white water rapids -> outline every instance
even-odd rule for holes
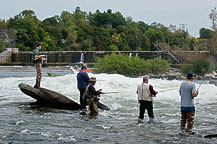
[[[207,139],[200,137],[182,137],[178,135],[179,130],[180,110],[180,97],[178,91],[180,85],[182,81],[174,80],[150,79],[149,83],[153,85],[155,90],[162,91],[154,99],[154,107],[155,123],[148,123],[148,117],[146,112],[145,117],[145,123],[137,125],[139,105],[137,101],[136,89],[138,84],[142,83],[142,78],[131,78],[116,74],[95,74],[89,73],[89,77],[93,76],[97,78],[96,89],[103,89],[104,92],[119,92],[107,94],[101,96],[101,102],[112,109],[109,111],[101,111],[97,119],[90,119],[87,117],[80,116],[78,111],[61,110],[55,109],[31,107],[30,103],[36,101],[21,92],[18,87],[18,84],[23,83],[34,85],[35,81],[35,73],[34,69],[27,70],[25,69],[0,69],[1,76],[0,81],[0,139],[12,141],[17,144],[30,143],[44,143],[48,144],[61,143],[196,143],[200,142],[205,143],[217,143],[217,139]],[[195,99],[196,111],[194,131],[202,135],[217,133],[217,89],[215,85],[211,85],[204,81],[197,81],[196,85],[198,88],[201,82],[202,84],[200,88],[198,97]],[[77,89],[76,74],[71,74],[67,71],[59,77],[45,77],[46,71],[43,69],[42,87],[58,92],[78,102],[79,100],[79,92]],[[59,70],[53,72],[63,72]]]

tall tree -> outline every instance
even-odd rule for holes
[[[211,39],[214,33],[215,32],[209,29],[203,28],[202,27],[199,31],[200,37],[202,39]]]
[[[209,17],[212,23],[212,26],[213,30],[217,30],[217,11],[216,6],[212,11],[211,9],[211,14],[210,12]]]

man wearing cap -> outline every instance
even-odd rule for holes
[[[90,80],[88,75],[86,71],[87,71],[87,67],[86,66],[82,66],[80,71],[77,75],[77,88],[79,89],[80,95],[80,104],[83,111],[86,107],[85,100],[84,101],[82,97],[85,91],[87,86],[88,86],[89,82],[89,80]]]
[[[46,61],[46,58],[42,58],[46,56],[44,55],[40,55],[40,51],[38,51],[42,48],[42,44],[41,43],[37,43],[36,47],[33,51],[33,62],[35,65],[36,70],[37,74],[36,79],[36,85],[35,83],[34,88],[40,88],[40,83],[42,78],[42,74],[41,67],[43,62]]]
[[[90,110],[90,115],[93,116],[97,116],[98,114],[98,110],[97,103],[99,100],[99,98],[100,94],[104,94],[104,92],[102,92],[102,89],[99,89],[97,92],[94,86],[96,83],[96,79],[95,77],[91,77],[89,81],[90,82],[86,89],[85,94],[86,102],[89,106]]]
[[[144,118],[145,109],[147,109],[149,118],[150,123],[151,122],[154,120],[153,107],[153,100],[152,96],[154,95],[155,96],[158,92],[153,89],[153,86],[148,84],[149,78],[149,76],[147,75],[143,77],[143,81],[142,84],[138,85],[137,89],[138,99],[139,104],[140,102],[139,110],[139,114],[138,123],[142,123]]]
[[[198,93],[198,90],[196,90],[196,86],[193,82],[193,80],[194,76],[192,72],[189,72],[187,75],[187,81],[182,82],[181,86],[180,87],[179,91],[181,98],[181,115],[180,126],[181,132],[185,131],[189,133],[190,134],[194,134],[194,132],[192,132],[192,130],[194,122],[195,110],[194,101],[194,97],[197,97]],[[187,123],[187,127],[185,130],[186,121]]]

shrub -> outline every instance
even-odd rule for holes
[[[156,73],[165,72],[169,70],[169,64],[166,60],[162,60],[158,58],[153,59],[144,61],[144,60],[138,57],[133,57],[129,58],[129,56],[124,54],[117,54],[113,53],[112,55],[107,55],[102,58],[97,58],[97,60],[95,64],[94,65],[94,69],[93,71],[97,73],[102,73],[115,74],[113,73],[121,74],[127,76],[133,77],[143,75],[146,73]]]
[[[205,58],[200,58],[200,59],[193,61],[193,65],[192,70],[195,74],[199,75],[203,75],[202,76],[207,73],[210,72],[212,72],[214,64],[213,66],[213,64],[209,59]]]
[[[148,69],[152,70],[149,72],[154,73],[160,73],[169,71],[169,64],[167,60],[164,60],[159,58],[156,58],[148,60],[147,61],[149,67]]]
[[[188,72],[193,72],[192,67],[194,66],[190,65],[186,65],[188,64],[184,65],[181,67],[181,72],[186,75]]]
[[[3,40],[1,38],[0,40],[0,52],[2,52],[4,50],[5,46],[5,44]]]
[[[49,77],[53,77],[60,76],[58,74],[50,72],[47,72],[47,76]]]
[[[209,72],[212,72],[214,65],[211,61],[212,60],[210,60],[206,58],[199,58],[201,59],[197,59],[190,65],[184,65],[181,70],[183,74],[187,74],[188,72],[192,72],[198,75],[205,76],[203,75]]]

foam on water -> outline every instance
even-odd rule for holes
[[[137,101],[136,89],[138,85],[142,82],[142,78],[131,78],[116,74],[91,74],[90,72],[89,77],[93,76],[97,78],[96,89],[103,89],[104,92],[119,92],[117,93],[113,93],[102,96],[101,99],[109,103],[112,103],[113,106],[119,108],[118,104],[114,103],[116,99],[124,99],[128,101]],[[42,87],[43,87],[62,93],[62,94],[72,98],[78,102],[78,97],[79,93],[77,89],[77,83],[75,74],[66,75],[57,77],[43,77],[42,82]],[[21,78],[5,78],[1,79],[0,84],[0,92],[1,90],[0,97],[4,99],[0,103],[5,103],[5,101],[11,102],[12,101],[22,101],[25,99],[30,98],[22,94],[18,87],[19,83],[26,83],[34,86],[35,81],[35,77],[23,77]],[[154,79],[150,79],[149,83],[153,85],[154,87],[159,93],[155,99],[155,101],[161,101],[166,103],[171,101],[176,102],[180,102],[179,88],[182,81],[175,80],[169,81],[170,80]],[[215,85],[209,84],[202,84],[200,88],[198,97],[194,101],[203,105],[210,103],[217,102],[217,89]],[[196,84],[196,87],[199,87],[199,84]]]
[[[130,143],[139,140],[140,143],[144,143],[148,142],[153,143],[161,143],[163,139],[168,143],[176,141],[183,143],[189,143],[188,139],[183,138],[179,140],[174,134],[178,131],[179,127],[180,109],[180,101],[179,88],[182,82],[183,81],[176,80],[150,79],[149,83],[153,85],[155,90],[159,91],[159,94],[154,99],[154,112],[156,120],[156,124],[151,124],[147,123],[148,117],[145,115],[145,123],[138,126],[136,125],[138,114],[139,105],[137,101],[137,97],[136,90],[138,85],[142,83],[142,77],[136,78],[131,78],[116,74],[95,74],[89,73],[89,77],[93,76],[97,78],[96,89],[103,89],[104,92],[118,92],[102,95],[101,98],[101,102],[107,105],[111,108],[111,111],[101,111],[97,119],[90,119],[87,117],[80,117],[79,112],[75,112],[60,110],[44,110],[32,109],[25,106],[25,103],[36,101],[22,93],[18,87],[19,83],[25,83],[33,86],[35,82],[35,77],[0,78],[0,108],[1,112],[0,116],[1,126],[4,131],[0,131],[0,135],[4,133],[6,137],[14,137],[18,143],[22,143],[24,138],[27,140],[32,140],[37,143],[42,139],[50,143],[68,142],[87,143]],[[195,98],[196,114],[195,127],[201,132],[211,131],[216,128],[217,91],[216,86],[205,83],[200,86],[198,98]],[[67,74],[67,75],[55,77],[42,77],[42,87],[56,91],[78,102],[79,100],[79,92],[77,89],[77,85],[76,74]],[[193,139],[197,142],[206,141],[202,139]],[[199,87],[199,83],[197,83],[195,87]],[[8,136],[6,133],[10,133]]]

